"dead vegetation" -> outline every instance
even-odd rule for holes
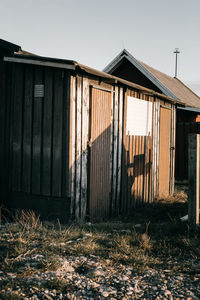
[[[198,258],[200,254],[200,232],[197,228],[195,231],[190,229],[189,224],[180,222],[180,217],[187,213],[187,200],[185,194],[178,193],[172,198],[166,199],[140,209],[136,210],[132,216],[116,220],[112,220],[112,222],[76,224],[61,225],[59,221],[55,223],[41,222],[39,216],[36,216],[34,212],[28,211],[17,211],[13,223],[3,223],[0,228],[0,258],[1,272],[15,274],[16,278],[7,283],[8,286],[12,286],[14,281],[21,277],[28,276],[41,272],[60,269],[63,257],[74,256],[98,256],[104,261],[108,260],[112,265],[119,264],[131,266],[138,272],[142,272],[150,268],[167,268],[173,273],[180,269],[185,272],[192,272],[187,260]],[[77,266],[78,272],[88,272],[88,265]],[[5,288],[5,284],[0,281],[0,296]],[[51,282],[52,286],[57,285],[62,290],[63,281],[59,283]]]

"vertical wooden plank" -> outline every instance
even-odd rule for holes
[[[182,151],[184,156],[183,159],[184,161],[188,161],[188,137],[190,130],[190,123],[184,123],[184,132],[183,145],[183,149],[180,150]],[[182,161],[180,165],[181,167],[181,172],[183,177],[184,178],[182,179],[187,178],[188,170],[188,164],[186,163],[187,164],[182,164]],[[184,152],[183,150],[184,148]]]
[[[152,198],[158,198],[158,183],[159,165],[159,141],[160,123],[160,103],[158,99],[156,97],[154,100],[154,114],[153,125],[154,123],[153,132],[153,174],[153,194]]]
[[[9,109],[8,105],[9,101],[8,102],[8,97],[6,91],[6,79],[8,76],[6,65],[6,63],[0,60],[0,167],[1,165],[0,172],[0,203],[4,202],[5,201],[5,197],[7,186],[8,177],[7,176],[8,172],[6,156],[8,151],[5,150],[7,150],[6,143],[9,139],[9,134],[7,137],[6,132],[6,120],[11,117],[7,115],[8,107]]]
[[[121,204],[121,211],[119,212],[123,213],[125,212],[125,208],[127,201],[126,184],[127,180],[126,161],[126,129],[127,111],[127,90],[124,91],[123,106],[123,130],[122,128],[123,134],[122,139],[123,139],[122,158],[122,185]]]
[[[22,157],[22,115],[23,99],[24,95],[23,94],[23,85],[24,81],[23,72],[23,66],[19,65],[16,64],[15,69],[15,74],[14,81],[15,79],[14,97],[13,102],[14,100],[13,122],[13,133],[12,154],[12,190],[15,191],[20,191],[21,189],[21,185]]]
[[[188,151],[189,155],[188,173],[189,185],[189,196],[188,211],[189,221],[191,224],[198,225],[199,223],[199,197],[200,189],[199,185],[200,177],[200,135],[198,134],[189,134],[189,147]]]
[[[15,64],[8,64],[7,66],[9,75],[6,83],[6,87],[8,104],[6,127],[7,136],[10,136],[7,140],[6,146],[7,152],[6,158],[7,162],[7,191],[11,191],[12,189],[12,180],[13,160],[13,128],[14,120],[13,122],[14,110],[14,102],[15,82]],[[10,88],[12,85],[12,89]]]
[[[87,77],[83,77],[83,89],[82,110],[82,168],[81,195],[81,219],[85,218],[86,214],[87,200],[87,186],[88,178],[87,174],[88,170],[88,151],[87,144],[88,140],[89,124],[89,82]]]
[[[63,127],[63,75],[62,70],[55,70],[54,77],[54,83],[53,106],[53,115],[54,113],[53,122],[53,140],[52,167],[52,196],[60,197],[62,192],[62,143],[63,131],[62,133]]]
[[[71,217],[73,217],[75,212],[74,213],[75,205],[75,160],[76,142],[76,138],[75,140],[76,134],[76,78],[73,76],[71,76],[70,81],[70,89],[71,93],[69,94],[71,95],[70,100],[71,105],[70,114],[70,144],[69,165],[70,170],[69,195],[71,198],[71,206],[70,204]]]
[[[114,128],[113,129],[113,169],[112,194],[112,211],[115,211],[116,207],[116,198],[117,180],[117,168],[118,160],[117,162],[118,146],[118,86],[115,86],[114,100],[113,115]]]
[[[113,189],[113,172],[114,154],[114,146],[113,141],[114,123],[114,107],[115,91],[113,86],[113,91],[111,99],[111,120],[110,135],[111,133],[110,140],[110,181],[111,185],[110,200],[110,207],[111,215],[113,212],[113,197],[112,193]]]
[[[51,177],[52,167],[51,162],[52,164],[52,123],[53,115],[52,117],[53,111],[52,107],[53,93],[53,72],[51,68],[47,68],[45,69],[44,78],[44,103],[43,124],[43,157],[42,162],[43,160],[42,177],[42,194],[48,196],[52,195],[51,194]]]
[[[69,169],[69,155],[68,151],[69,139],[68,135],[69,133],[69,116],[68,118],[69,112],[69,105],[68,101],[69,97],[69,79],[68,72],[67,72],[63,70],[62,75],[63,80],[62,81],[63,101],[63,107],[62,109],[63,113],[62,132],[62,136],[61,163],[61,170],[62,174],[61,176],[62,180],[61,189],[61,196],[66,198],[67,194],[68,183],[67,183],[69,172],[68,167]]]
[[[156,105],[156,101],[154,97],[153,115],[153,120],[152,131],[153,137],[152,150],[153,154],[152,157],[152,178],[153,182],[152,189],[152,197],[153,199],[156,198],[156,148],[157,132],[156,128],[157,120]]]
[[[33,102],[33,135],[32,156],[32,193],[35,194],[40,194],[41,190],[41,157],[42,135],[42,114],[43,98],[41,97],[34,97]],[[35,68],[35,80],[34,84],[41,84],[43,83],[43,79],[42,68],[36,67]]]
[[[65,169],[63,166],[63,173],[64,171],[63,177],[62,175],[64,181],[63,186],[63,190],[62,194],[66,197],[70,197],[69,194],[71,190],[70,178],[71,174],[70,168],[70,164],[71,138],[71,92],[70,88],[71,82],[70,74],[69,72],[65,72],[64,83],[64,94],[63,105],[64,109],[63,126],[63,139],[66,135],[65,142],[65,144],[63,148],[63,164],[67,165],[66,166]]]
[[[31,188],[31,156],[32,134],[32,116],[33,94],[33,68],[30,66],[26,66],[25,69],[25,74],[24,81],[25,79],[24,94],[24,114],[23,135],[23,158],[22,179],[22,191],[25,192],[30,192]]]
[[[119,97],[118,116],[118,162],[117,183],[117,213],[119,213],[120,203],[121,182],[122,163],[122,137],[123,123],[122,125],[123,119],[123,88],[120,88],[119,93]]]
[[[144,153],[144,146],[145,136],[143,136],[141,142],[141,177],[140,188],[140,192],[142,204],[144,204],[145,203],[144,198],[144,189],[143,191],[144,179],[145,175],[144,168],[144,160],[145,162]]]
[[[152,133],[150,137],[149,138],[150,148],[151,156],[150,154],[149,168],[150,172],[149,170],[150,182],[150,192],[149,196],[147,200],[148,202],[152,202],[154,199],[152,191],[153,189],[153,183],[152,170],[153,154],[153,150],[152,152],[153,146],[153,141],[154,137],[153,134],[153,130],[152,128]],[[154,112],[154,108],[155,104],[154,98],[152,95],[150,98],[149,96],[149,101],[153,102],[152,103],[152,127],[153,129],[154,118],[155,116],[153,112]]]
[[[80,216],[80,206],[81,186],[81,166],[82,156],[81,158],[82,148],[81,141],[82,129],[81,124],[82,126],[82,110],[81,112],[82,106],[82,80],[83,80],[81,76],[77,76],[77,86],[76,105],[76,159],[76,189],[75,208],[75,215],[78,220]]]

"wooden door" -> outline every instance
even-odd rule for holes
[[[91,218],[99,219],[100,218],[108,217],[109,213],[110,185],[110,149],[111,127],[111,101],[112,93],[104,90],[92,87],[90,95],[90,130],[89,135],[90,139],[89,144],[90,161],[89,188],[89,214]]]
[[[169,195],[170,171],[170,146],[171,126],[171,110],[166,108],[161,107],[160,110],[160,135],[159,166],[159,198],[166,197]]]

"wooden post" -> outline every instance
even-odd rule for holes
[[[198,225],[199,223],[199,194],[200,190],[199,188],[200,184],[199,179],[200,181],[200,134],[189,134],[189,138],[188,159],[188,168],[189,190],[189,196],[188,211],[189,221],[191,224]]]

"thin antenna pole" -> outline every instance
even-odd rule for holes
[[[180,52],[178,48],[175,48],[174,52],[172,52],[176,54],[175,59],[175,76],[173,77],[177,78],[177,61],[178,55]]]

